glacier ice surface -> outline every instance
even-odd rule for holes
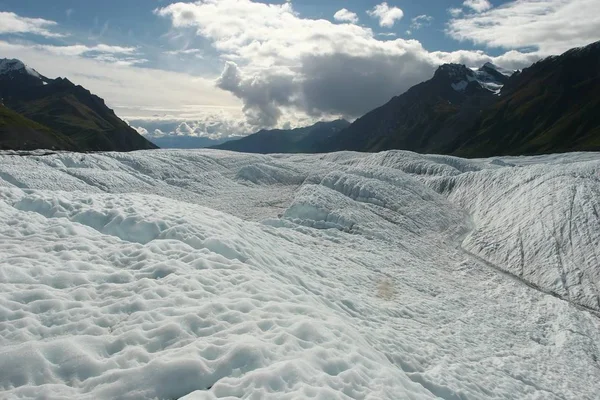
[[[471,160],[398,151],[369,154],[346,152],[318,155],[251,155],[217,151],[160,150],[129,153],[22,155],[8,152],[0,155],[0,399],[217,399],[221,398],[284,399],[312,398],[321,399],[595,399],[600,391],[600,263],[600,154],[591,153]]]

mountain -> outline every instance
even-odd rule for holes
[[[29,125],[29,140],[25,146],[29,148],[52,148],[60,150],[97,151],[126,151],[157,148],[156,146],[140,135],[117,116],[106,105],[104,101],[81,86],[76,85],[64,78],[48,79],[18,60],[1,59],[0,64],[0,98],[6,108],[13,112],[4,121],[3,134],[0,138],[3,148],[24,143],[10,139],[24,130],[22,124]],[[13,113],[20,115],[24,119],[18,119]],[[28,120],[38,124],[34,128]],[[9,137],[5,132],[12,132]]]
[[[347,128],[327,140],[318,151],[326,152],[344,150],[367,151],[373,152],[391,149],[402,149],[425,153],[435,152],[453,142],[455,138],[473,125],[480,110],[496,101],[500,89],[509,79],[500,69],[488,63],[475,72],[463,65],[453,64],[442,65],[436,72],[433,78],[413,87],[403,94],[394,98],[386,104],[368,113],[357,120]]]
[[[163,135],[161,136],[146,136],[146,138],[156,145],[161,148],[188,149],[192,149],[205,148],[218,145],[226,142],[228,139],[212,139],[205,137],[192,136],[174,135]]]
[[[473,157],[483,157],[497,155],[516,155],[569,152],[574,151],[600,151],[600,41],[588,46],[571,50],[560,56],[549,57],[514,75],[503,88],[501,96],[494,104],[483,111],[474,127],[466,131],[446,150],[457,155]]]
[[[578,151],[596,151],[600,149],[600,43],[596,42],[585,47],[570,50],[562,55],[549,57],[515,74],[489,63],[475,71],[462,65],[450,64],[442,65],[431,80],[419,84],[355,121],[352,125],[328,139],[317,151],[322,152],[349,150],[373,152],[392,149],[410,150],[415,152],[449,154],[467,157],[486,157],[502,155],[526,155]]]
[[[324,141],[337,134],[351,124],[345,120],[336,120],[328,122],[320,122],[308,127],[299,128],[288,130],[262,130],[256,133],[237,140],[232,140],[216,146],[211,147],[217,149],[228,150],[240,152],[265,154],[274,153],[309,153],[317,151],[322,147]]]

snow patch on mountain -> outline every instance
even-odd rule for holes
[[[476,79],[476,81],[484,88],[495,94],[500,94],[501,89],[504,85],[488,73],[484,71],[476,71],[474,72]]]
[[[42,76],[36,71],[19,60],[15,59],[0,59],[0,75],[4,74],[8,74],[16,72],[26,73],[37,78],[42,78]]]
[[[465,92],[471,82],[474,82],[482,88],[498,95],[505,82],[514,72],[496,66],[491,63],[487,63],[479,69],[471,69],[459,64],[446,64],[440,67],[440,71],[446,75],[451,81],[451,87],[458,92]]]

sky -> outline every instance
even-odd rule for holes
[[[317,121],[342,117],[352,120],[377,107],[416,84],[430,78],[441,63],[454,62],[476,68],[488,61],[512,70],[523,68],[538,60],[600,39],[600,0],[390,0],[386,2],[375,0],[202,0],[193,2],[158,0],[0,0],[0,58],[18,58],[47,77],[65,77],[101,96],[114,111],[143,134],[175,134],[218,138],[247,134],[262,128],[303,126]]]

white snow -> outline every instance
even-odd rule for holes
[[[345,152],[321,155],[250,155],[208,150],[194,151],[164,150],[129,153],[30,155],[0,154],[0,399],[208,399],[231,398],[264,399],[595,399],[600,391],[599,257],[600,251],[600,154],[593,153],[473,160],[396,151],[371,154]]]
[[[490,91],[495,94],[499,95],[503,86],[505,86],[501,82],[497,81],[496,78],[491,75],[487,72],[483,70],[474,71],[475,76],[478,83],[484,88]]]
[[[487,81],[483,79],[478,80],[478,81],[481,85],[484,88],[497,95],[499,95],[503,86],[505,86],[503,84],[493,81]]]
[[[15,59],[0,59],[0,75],[5,74],[16,71],[24,70],[28,74],[41,79],[41,75],[36,71],[19,60]]]
[[[477,82],[481,87],[490,91],[495,94],[500,94],[501,89],[503,86],[502,82],[497,81],[495,77],[483,70],[467,70],[467,72],[464,76],[465,79],[452,83],[451,85],[454,90],[458,92],[464,92],[468,86],[470,82]]]

